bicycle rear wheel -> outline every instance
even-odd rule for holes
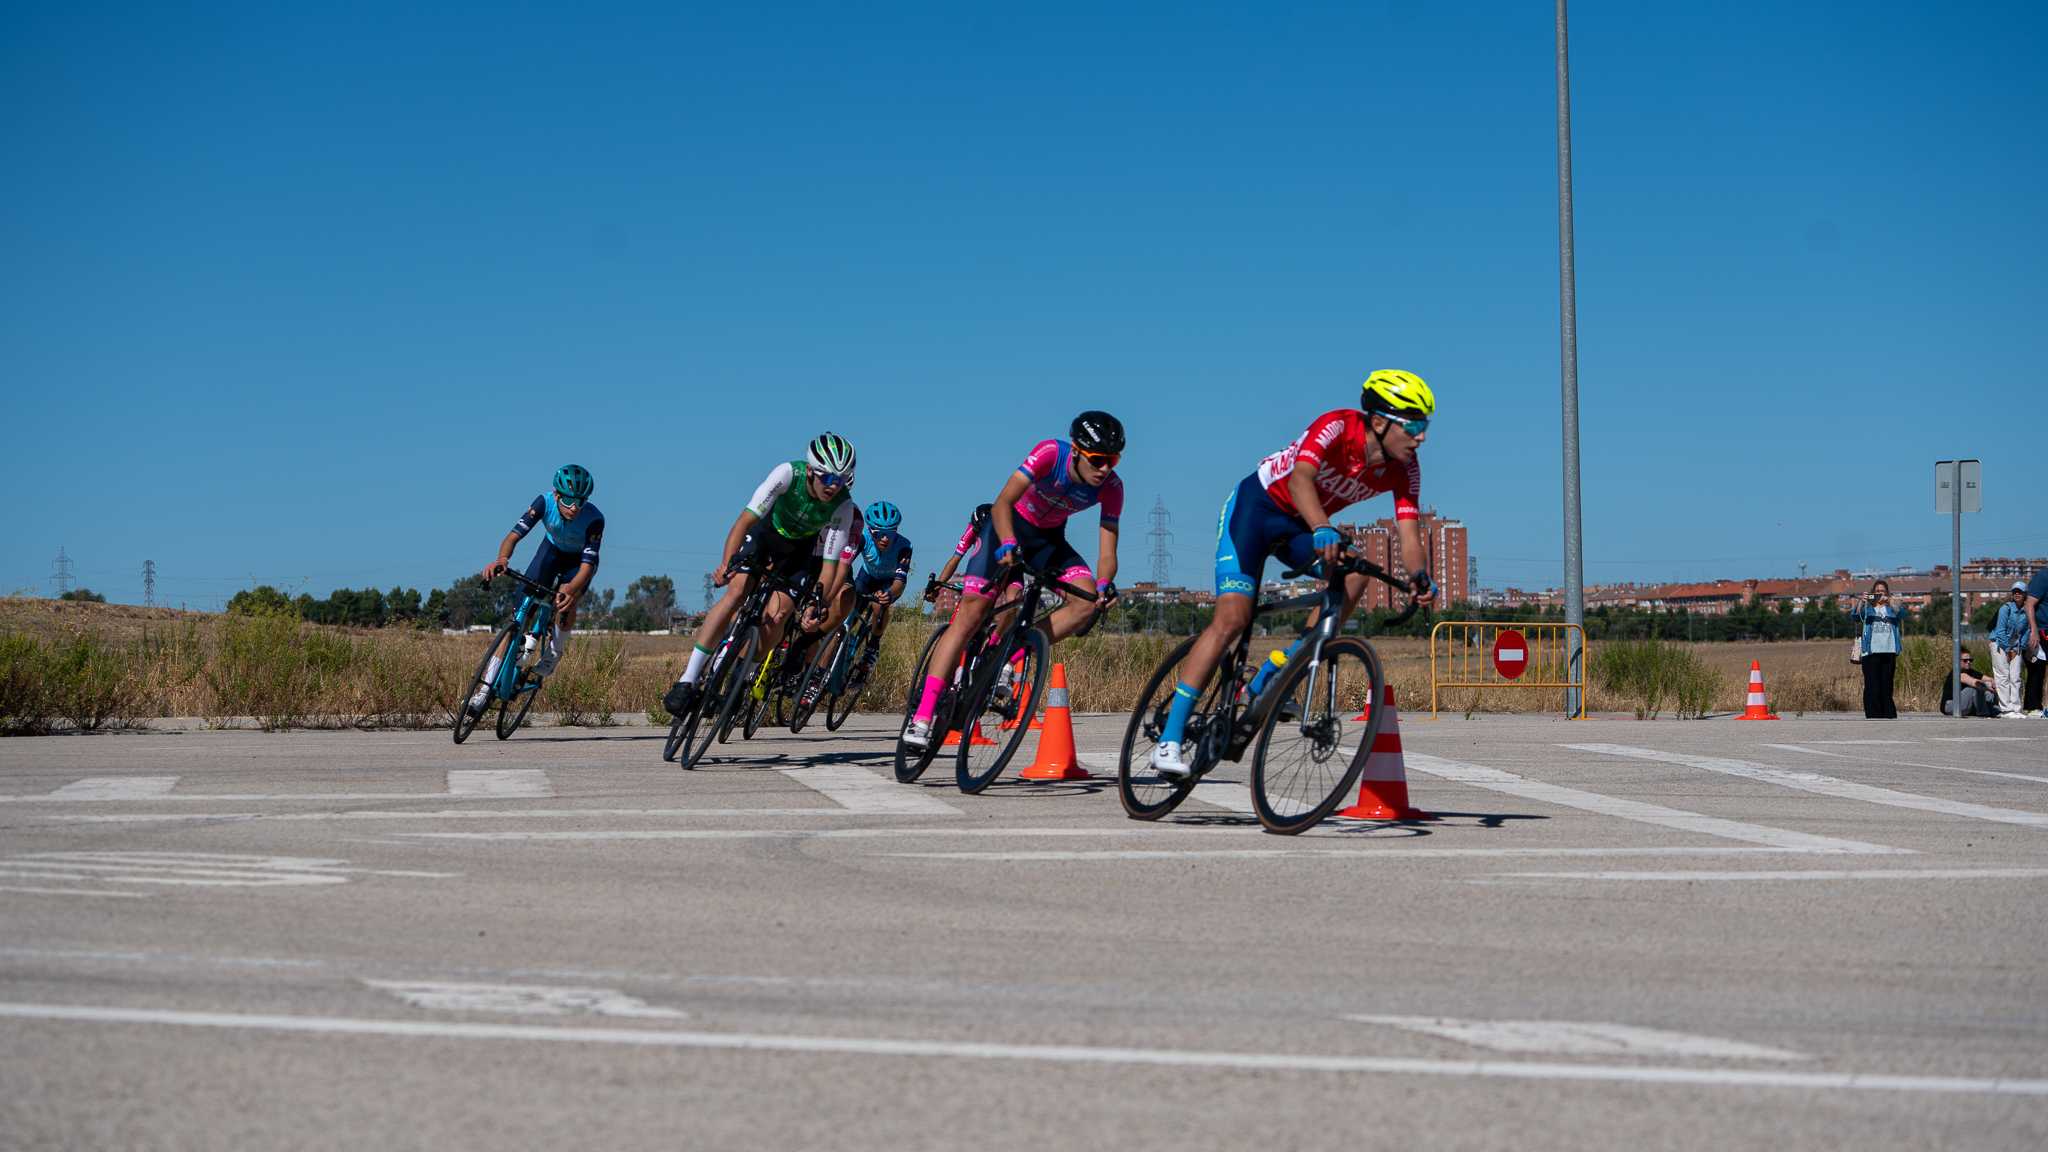
[[[815,704],[806,706],[804,699],[813,683],[827,674],[829,670],[823,666],[822,654],[824,642],[813,644],[789,701],[789,729],[792,734],[800,733],[809,722],[816,710]]]
[[[1323,820],[1345,800],[1361,772],[1382,721],[1383,677],[1378,657],[1370,645],[1357,637],[1338,637],[1324,643],[1320,662],[1301,660],[1291,664],[1266,688],[1258,705],[1268,711],[1255,743],[1250,785],[1258,819],[1268,832],[1296,835]],[[1354,740],[1357,746],[1347,755],[1344,748]]]
[[[1118,767],[1118,795],[1129,818],[1154,821],[1172,811],[1193,791],[1196,776],[1178,781],[1158,774],[1151,766],[1152,751],[1157,745],[1173,701],[1178,669],[1199,637],[1190,637],[1169,653],[1142,688],[1123,740]],[[1220,710],[1221,694],[1212,687],[1197,704],[1196,715],[1190,717],[1184,751],[1198,746],[1201,726]],[[1219,667],[1214,683],[1225,683],[1224,669]]]
[[[956,770],[957,783],[962,793],[980,793],[999,776],[1015,756],[1028,733],[1030,719],[1035,716],[1045,686],[1048,643],[1045,634],[1034,627],[1026,632],[1020,644],[1024,659],[1007,694],[997,694],[998,679],[1006,662],[993,652],[979,662],[961,719]]]
[[[494,634],[468,686],[455,704],[455,716],[452,739],[458,745],[464,742],[481,720],[483,712],[488,710],[490,701],[487,697],[484,709],[472,714],[467,705],[478,690],[487,687],[488,670],[492,657],[498,653],[501,647],[506,647],[514,631],[514,625],[508,622]]]
[[[894,768],[896,779],[902,783],[911,783],[919,778],[935,758],[940,747],[939,733],[935,731],[933,740],[922,750],[911,748],[899,740],[896,747]],[[930,675],[929,666],[933,651],[946,629],[945,624],[935,629],[925,645],[911,677],[899,732],[907,728],[914,718],[926,679]]]

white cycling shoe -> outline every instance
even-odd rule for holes
[[[487,709],[490,696],[490,691],[488,687],[479,687],[467,701],[467,710],[469,714],[479,716]]]
[[[931,721],[921,721],[913,720],[906,728],[902,735],[901,740],[905,745],[922,750],[930,746],[933,725]]]
[[[1162,742],[1156,746],[1151,755],[1151,768],[1161,776],[1178,781],[1187,780],[1192,774],[1192,767],[1184,762],[1181,755],[1181,744],[1177,742]]]

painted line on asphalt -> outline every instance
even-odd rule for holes
[[[171,793],[179,779],[178,775],[162,776],[113,776],[84,778],[49,793],[51,800],[70,801],[124,800],[157,798]]]
[[[1855,760],[1862,762],[1891,766],[1912,767],[2011,779],[2048,784],[2048,777],[2043,777],[1998,771],[1859,757],[1845,753],[1834,752],[1792,744],[1766,743],[1763,747],[1814,755]]]
[[[1530,780],[1505,771],[1409,752],[1405,757],[1406,767],[1435,777],[1532,800],[1632,821],[1789,850],[1857,855],[1911,854],[1908,850],[1751,824]]]
[[[1904,745],[1917,742],[1910,740],[1880,739],[1834,739],[1830,740],[1814,740],[1809,743],[1833,745]]]
[[[1221,780],[1203,779],[1187,799],[1246,816],[1256,816],[1256,811],[1249,785]],[[1077,752],[1077,757],[1085,754],[1100,763],[1121,764],[1122,749],[1120,745],[1110,749],[1093,749]],[[1164,781],[1154,775],[1144,775],[1134,779],[1153,785],[1163,785]],[[1113,781],[1117,774],[1114,768],[1105,773],[1105,777]]]
[[[490,795],[452,796],[446,792],[318,793],[245,793],[227,794],[177,793],[144,797],[66,796],[59,793],[0,796],[0,804],[27,804],[101,802],[141,799],[155,802],[255,803],[266,802],[390,802],[452,800],[490,800],[502,798]]]
[[[1714,846],[1695,847],[1579,848],[1400,848],[1307,849],[1301,848],[1144,850],[1140,849],[1087,851],[1075,850],[1007,851],[893,852],[878,854],[892,858],[961,861],[1058,862],[1229,859],[1319,859],[1352,862],[1377,861],[1388,859],[1642,857],[1714,857],[1764,855],[1841,855],[1838,849]]]
[[[568,831],[404,832],[393,834],[408,840],[584,842],[793,838],[835,839],[878,839],[896,837],[979,837],[1103,838],[1175,836],[1186,837],[1191,835],[1253,837],[1263,834],[1255,827],[1214,827],[1145,825],[1130,827],[942,827],[827,829],[805,828],[765,829],[620,829]]]
[[[132,899],[147,899],[148,893],[126,892],[106,890],[45,888],[20,885],[0,885],[0,892],[8,892],[26,894],[123,898]]]
[[[1620,1056],[1763,1060],[1789,1062],[1811,1060],[1810,1055],[1732,1040],[1622,1024],[1531,1020],[1473,1020],[1420,1016],[1352,1014],[1343,1018],[1356,1022],[1387,1026],[1501,1052],[1588,1056]]]
[[[513,820],[604,817],[624,817],[658,819],[684,818],[783,817],[852,817],[958,815],[958,811],[948,808],[947,812],[880,812],[852,811],[837,806],[804,808],[584,808],[413,811],[397,810],[362,810],[280,813],[240,812],[180,813],[52,814],[39,818],[54,823],[141,823],[165,821],[239,821],[294,822],[346,820]]]
[[[431,1010],[496,1012],[540,1016],[596,1015],[627,1018],[678,1020],[688,1017],[683,1011],[653,1006],[615,989],[522,984],[365,980],[367,986],[389,993],[414,1006]]]
[[[1776,881],[2026,879],[2048,878],[2048,868],[1932,869],[1890,869],[1872,868],[1857,870],[1694,871],[1636,872],[1619,871],[1504,873],[1469,883],[1483,883],[1518,880],[1680,881]]]
[[[1928,738],[1933,741],[1964,743],[2022,742],[2030,743],[2037,742],[2034,738],[2019,736],[1937,736]]]
[[[492,770],[451,770],[447,772],[447,794],[451,796],[500,799],[509,798],[545,798],[554,796],[554,791],[545,771],[530,769],[496,769]]]
[[[790,767],[777,769],[781,774],[827,797],[849,812],[863,814],[945,816],[963,816],[960,810],[936,798],[926,788],[911,789],[859,766],[847,764],[812,767]]]
[[[524,1041],[666,1049],[771,1052],[805,1055],[965,1059],[1076,1066],[1148,1066],[1227,1071],[1413,1075],[1473,1079],[1629,1083],[1722,1088],[1870,1091],[1967,1095],[2048,1096],[2048,1079],[1799,1072],[1772,1070],[1370,1057],[1087,1046],[1034,1045],[861,1037],[550,1026],[164,1010],[107,1006],[0,1003],[0,1018],[114,1025],[153,1025],[201,1029],[441,1040]]]
[[[1731,776],[1771,783],[1811,793],[1921,811],[2029,827],[2048,828],[2048,814],[1940,799],[1805,772],[1791,771],[1737,760],[1668,752],[1621,745],[1590,743],[1564,745],[1573,750],[1697,768]]]

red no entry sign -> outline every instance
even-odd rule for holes
[[[1507,629],[1497,633],[1492,650],[1493,665],[1500,675],[1510,680],[1519,678],[1526,670],[1528,659],[1527,643],[1523,634],[1517,630]]]

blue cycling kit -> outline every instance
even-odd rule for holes
[[[872,530],[864,528],[860,534],[860,561],[852,584],[857,595],[869,595],[888,587],[899,579],[908,581],[912,566],[912,545],[910,540],[900,532],[884,534],[892,537],[890,548],[878,549],[874,542]]]
[[[571,579],[583,564],[598,565],[604,525],[603,515],[593,503],[584,502],[573,520],[563,518],[552,494],[544,493],[533,501],[512,528],[512,534],[522,539],[537,526],[543,527],[544,537],[526,571],[527,578],[543,584]]]

